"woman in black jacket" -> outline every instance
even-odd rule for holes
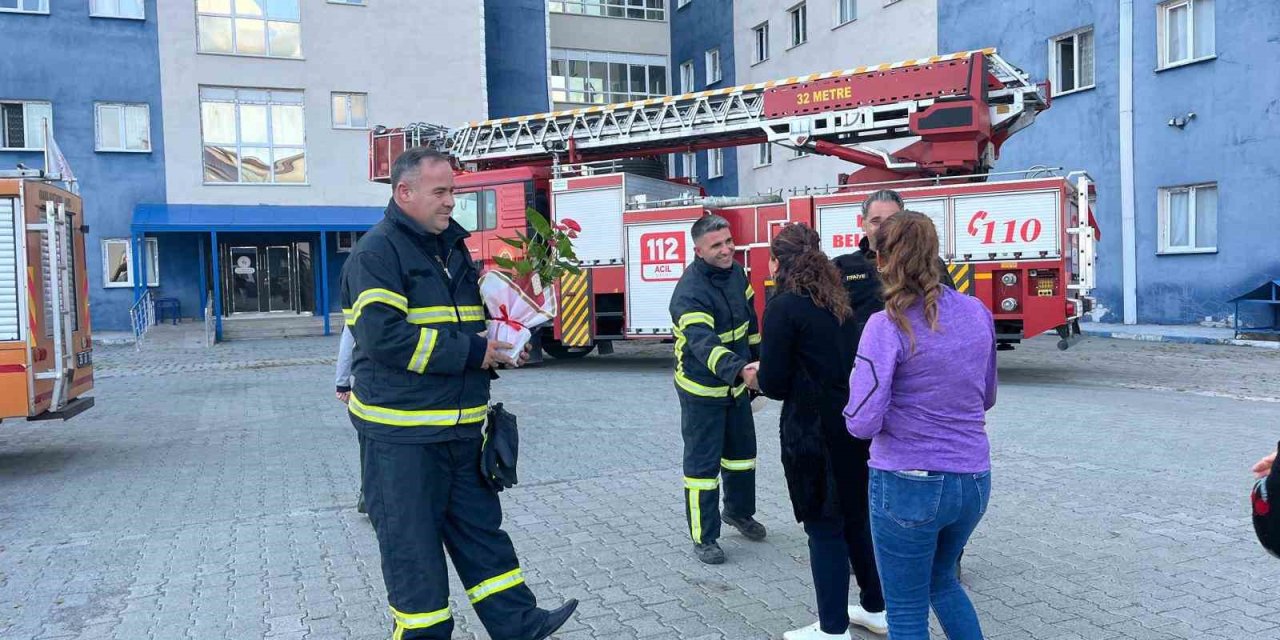
[[[810,559],[817,597],[819,623],[783,634],[787,640],[849,638],[848,627],[851,622],[880,634],[886,633],[885,608],[869,527],[867,494],[869,443],[851,437],[846,429],[842,411],[849,398],[848,382],[856,350],[857,333],[849,303],[837,269],[823,254],[818,234],[806,225],[793,224],[786,227],[772,240],[770,268],[775,282],[774,296],[765,309],[757,384],[766,396],[783,401],[780,425],[783,466],[796,519],[802,523],[809,538]],[[849,569],[851,561],[860,591],[860,605],[848,606]]]

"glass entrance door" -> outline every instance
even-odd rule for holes
[[[229,259],[227,276],[231,313],[255,313],[261,311],[260,264],[257,246],[242,247],[230,247],[228,254]]]
[[[264,248],[266,267],[266,278],[268,282],[266,306],[265,311],[291,311],[296,309],[295,298],[296,286],[292,252],[290,246],[269,246]]]

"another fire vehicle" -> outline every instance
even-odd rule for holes
[[[458,204],[454,215],[474,232],[470,248],[479,261],[513,251],[498,238],[526,229],[525,210],[529,206],[557,221],[572,219],[583,228],[575,246],[585,272],[561,281],[561,313],[541,344],[552,357],[581,357],[597,347],[608,353],[614,340],[670,338],[672,329],[667,303],[677,280],[694,257],[689,225],[708,210],[731,221],[740,260],[758,291],[768,292],[768,245],[776,228],[800,221],[818,229],[831,256],[854,251],[861,236],[860,202],[878,188],[893,188],[903,195],[909,208],[928,214],[938,227],[942,253],[960,290],[984,300],[994,315],[1001,347],[1054,330],[1064,350],[1080,337],[1078,320],[1091,306],[1095,228],[1090,210],[1094,185],[1086,174],[1025,173],[1022,179],[987,180],[1001,145],[1049,106],[1047,87],[1037,86],[991,48],[662,98],[469,123],[454,130],[424,123],[395,129],[377,128],[371,135],[370,179],[388,183],[392,161],[406,148],[427,144],[451,153],[465,170],[457,174]],[[661,155],[763,143],[846,159],[862,166],[835,186],[740,198],[708,198],[699,186],[654,170]],[[916,139],[891,155],[864,142]],[[761,313],[766,295],[756,296]]]
[[[85,242],[87,231],[80,197],[42,178],[39,171],[24,170],[0,173],[0,418],[69,419],[94,405],[94,398],[86,395],[93,387],[93,374]]]

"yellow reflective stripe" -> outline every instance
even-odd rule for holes
[[[712,349],[708,359],[708,366],[710,371],[714,373],[718,363],[725,355],[729,355],[733,354],[730,350],[722,346],[717,346]]]
[[[406,296],[385,289],[375,288],[362,291],[353,305],[351,323],[357,321],[364,307],[370,304],[379,303],[385,304],[404,313],[408,314],[408,305]]]
[[[450,322],[457,322],[457,314],[453,306],[432,306],[430,307],[420,307],[410,308],[407,313],[409,323],[416,324],[426,324]]]
[[[752,299],[754,296],[754,290],[749,283],[745,294],[747,299]]]
[[[748,321],[731,331],[719,334],[719,336],[722,342],[732,342],[745,337],[749,326],[749,321]]]
[[[740,460],[721,459],[721,464],[722,468],[732,471],[743,471],[754,470],[756,467],[756,459]]]
[[[419,374],[423,374],[427,367],[431,355],[437,342],[439,336],[439,332],[433,329],[423,327],[420,331],[420,337],[414,352],[409,363],[409,370]]]
[[[685,488],[693,490],[716,490],[719,486],[719,478],[712,478],[706,479],[698,478],[684,477],[684,482]]]
[[[687,328],[693,324],[704,324],[710,327],[714,330],[714,319],[710,314],[703,312],[689,312],[680,316],[677,323],[677,328],[682,330]]]
[[[685,391],[694,395],[705,397],[722,398],[727,396],[730,390],[729,386],[721,386],[713,387],[702,385],[693,381],[688,378],[681,372],[677,371],[675,377],[675,381],[678,386]]]
[[[409,322],[416,324],[428,324],[449,322],[484,321],[484,306],[476,305],[471,305],[455,307],[445,305],[443,306],[417,307],[408,309],[407,313]]]
[[[524,579],[520,567],[511,571],[485,581],[466,591],[472,604],[480,602],[489,596],[506,590],[524,583]]]
[[[356,317],[353,309],[345,308],[342,311],[344,319],[344,323],[349,326],[354,326]]]
[[[391,426],[411,427],[420,426],[452,426],[483,421],[487,417],[488,405],[461,409],[419,410],[406,410],[394,409],[365,404],[352,392],[348,406],[351,413],[366,421]]]
[[[436,611],[425,613],[407,613],[399,611],[393,607],[389,607],[391,611],[397,627],[397,634],[403,635],[402,629],[418,629],[430,627],[450,619],[451,615],[448,607]]]
[[[457,309],[459,318],[462,322],[475,321],[485,321],[484,307],[479,305],[473,306],[459,306]]]
[[[761,343],[762,339],[761,335],[758,333],[753,333],[748,338],[749,345],[756,345]]]
[[[734,397],[737,397],[742,395],[746,392],[748,388],[745,382],[733,388],[732,392]]]

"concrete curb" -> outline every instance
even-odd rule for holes
[[[1081,330],[1084,336],[1137,341],[1183,344],[1224,345],[1271,349],[1280,349],[1280,342],[1249,340],[1241,340],[1230,337],[1196,336],[1178,335],[1141,332],[1114,331],[1108,329],[1092,328],[1087,325],[1082,325]]]

